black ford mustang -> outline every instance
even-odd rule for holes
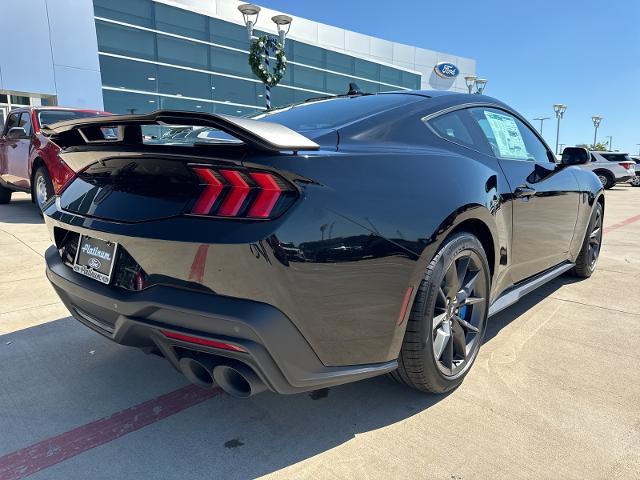
[[[601,240],[605,196],[595,174],[570,166],[587,161],[587,151],[567,148],[560,164],[529,123],[506,105],[486,96],[417,91],[370,95],[358,94],[310,101],[268,112],[253,119],[164,110],[147,115],[102,117],[54,124],[44,130],[61,149],[61,157],[78,175],[45,208],[46,222],[55,245],[46,252],[47,276],[75,319],[118,343],[161,355],[196,384],[207,387],[216,383],[233,395],[248,396],[265,389],[286,394],[316,389],[388,373],[397,380],[422,391],[445,392],[459,385],[478,354],[488,317],[565,271],[587,278],[596,266]],[[152,140],[173,127],[192,127],[191,141]]]

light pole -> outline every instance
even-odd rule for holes
[[[276,86],[283,77],[286,69],[286,56],[284,52],[284,44],[292,22],[292,17],[285,15],[275,15],[270,19],[276,24],[279,40],[275,37],[267,35],[261,35],[258,39],[253,40],[253,30],[256,24],[261,8],[252,4],[241,4],[237,8],[242,14],[247,29],[250,46],[249,57],[249,63],[254,74],[261,80],[265,87],[264,101],[267,110],[271,110],[271,89]],[[274,56],[276,60],[274,66],[270,66],[270,61]]]
[[[488,80],[484,79],[480,79],[475,76],[471,75],[472,76],[464,76],[465,80],[469,95],[470,94],[482,94],[486,86]],[[473,90],[475,86],[476,91]]]
[[[559,145],[559,149],[560,153],[558,154],[562,154],[561,153],[564,148],[565,144],[560,143]]]
[[[285,15],[277,15],[272,17],[272,21],[276,24],[281,44],[284,48],[286,37],[291,27],[292,17]]]
[[[466,85],[468,89],[468,93],[471,94],[473,93],[473,88],[478,77],[474,76],[466,76],[464,77],[465,79]]]
[[[605,138],[608,138],[608,145],[609,151],[613,151],[612,144],[612,137],[610,134],[609,136],[605,136]]]
[[[554,110],[557,120],[556,145],[555,154],[559,154],[558,150],[559,146],[559,138],[560,126],[560,122],[568,106],[564,104],[554,104],[553,106]]]
[[[591,117],[593,122],[594,128],[594,135],[593,148],[595,151],[597,140],[597,131],[603,118],[599,115],[595,115]]]
[[[476,88],[476,92],[474,93],[482,95],[485,89],[488,80],[484,79],[477,79],[475,82]]]
[[[540,121],[540,125],[539,132],[542,137],[543,126],[543,122],[551,117],[540,117],[538,118],[534,118],[534,121]]]
[[[257,22],[261,8],[259,6],[251,4],[242,4],[238,6],[238,10],[242,13],[245,24],[247,29],[249,41],[251,41],[253,33],[253,29]]]

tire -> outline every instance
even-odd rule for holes
[[[601,182],[604,189],[606,190],[611,189],[614,185],[615,187],[615,179],[611,173],[603,170],[602,170],[595,172]]]
[[[32,186],[32,197],[38,208],[38,211],[42,217],[43,204],[55,194],[53,185],[50,176],[46,167],[40,165],[37,169],[33,177]]]
[[[398,361],[399,368],[390,374],[396,381],[418,390],[433,393],[445,393],[460,385],[476,358],[486,329],[490,287],[489,268],[485,252],[479,240],[470,233],[461,232],[453,235],[444,242],[428,266],[415,297]],[[461,358],[461,341],[464,341],[465,358]],[[456,285],[467,285],[467,288],[456,288]],[[458,280],[462,275],[463,281]]]
[[[9,189],[2,185],[0,185],[0,204],[6,204],[10,202],[11,200],[12,195],[13,191]]]
[[[574,267],[570,272],[571,275],[581,278],[589,278],[595,270],[599,256],[601,246],[603,229],[602,227],[603,215],[602,205],[598,202],[595,207],[592,213],[582,246]]]
[[[630,184],[635,187],[640,187],[640,176],[636,176],[631,179]]]

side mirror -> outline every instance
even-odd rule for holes
[[[561,164],[566,166],[573,165],[580,165],[588,163],[590,159],[590,155],[589,151],[585,148],[579,147],[566,147],[563,151],[561,160]]]
[[[18,139],[27,137],[27,135],[26,130],[22,127],[14,127],[10,128],[7,134],[7,138],[14,139]]]

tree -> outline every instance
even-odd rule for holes
[[[605,143],[599,142],[594,145],[592,144],[580,144],[576,146],[580,147],[585,148],[592,151],[608,151],[609,149],[608,143]]]

